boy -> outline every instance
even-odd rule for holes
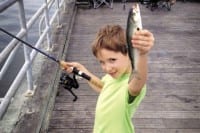
[[[134,128],[132,124],[132,118],[138,106],[144,97],[146,93],[146,88],[145,84],[147,79],[147,61],[148,53],[154,44],[154,38],[152,33],[147,30],[142,30],[135,32],[132,38],[132,43],[133,47],[137,49],[139,53],[137,65],[137,73],[132,73],[132,69],[128,54],[126,45],[125,32],[121,26],[117,25],[108,25],[100,29],[93,43],[92,47],[92,51],[94,55],[100,63],[103,70],[106,74],[101,80],[93,74],[82,65],[76,62],[66,62],[65,67],[67,72],[72,72],[71,67],[75,67],[80,70],[89,75],[96,83],[88,81],[89,85],[95,90],[100,93],[96,106],[95,121],[93,133],[134,133]]]

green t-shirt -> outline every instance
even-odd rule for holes
[[[146,93],[146,86],[144,86],[140,93],[134,100],[131,104],[128,104],[129,93],[128,92],[128,86],[129,76],[130,75],[126,74],[117,79],[115,79],[108,75],[106,75],[102,78],[102,82],[104,82],[104,85],[102,90],[99,96],[96,107],[95,119],[94,130],[93,128],[93,133],[135,133],[133,124],[132,123],[132,117],[134,114],[139,104],[140,104]]]

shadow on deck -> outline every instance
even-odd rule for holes
[[[200,53],[199,55],[200,47],[199,43],[200,41],[200,4],[188,2],[187,3],[177,2],[170,11],[159,9],[152,12],[144,6],[141,6],[141,10],[143,22],[143,27],[153,32],[156,39],[155,46],[150,54],[149,63],[148,89],[146,98],[142,103],[133,119],[136,130],[137,133],[200,133]],[[67,61],[77,61],[85,65],[90,70],[100,76],[103,74],[98,64],[92,54],[90,49],[90,45],[98,29],[106,24],[121,24],[125,29],[128,10],[132,4],[127,2],[127,8],[124,12],[122,3],[114,3],[113,9],[103,7],[96,9],[88,9],[78,8],[69,42],[68,48],[65,51],[64,56]],[[80,86],[75,92],[79,97],[77,102],[72,102],[73,98],[69,93],[61,87],[58,88],[59,94],[56,98],[54,108],[51,116],[48,133],[91,133],[93,126],[95,106],[98,95],[90,89],[85,80],[79,80]]]

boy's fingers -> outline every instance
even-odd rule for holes
[[[68,73],[71,73],[73,69],[71,68],[73,67],[72,63],[67,62],[63,61],[60,61],[60,67]]]
[[[140,45],[138,45],[134,46],[134,47],[139,50],[141,54],[145,54],[149,52],[150,48],[151,47],[144,47]]]
[[[133,39],[132,42],[133,46],[136,45],[140,45],[144,47],[146,47],[153,46],[154,42],[150,39],[146,38],[142,38],[144,39]]]
[[[144,47],[151,48],[154,44],[154,37],[152,33],[147,30],[142,30],[135,32],[135,33],[132,38],[132,42],[134,47],[138,46],[136,45],[141,45],[137,47],[142,47],[146,48]]]
[[[150,42],[152,42],[152,39],[148,37],[142,36],[135,36],[132,38],[133,42],[137,43],[137,41]]]
[[[143,30],[139,30],[134,33],[136,34],[140,34],[147,35],[148,36],[152,34],[151,32],[145,29],[141,29]]]
[[[139,37],[143,38],[150,39],[153,41],[154,41],[154,37],[152,33],[150,31],[143,29],[145,30],[141,30],[137,31],[133,34],[133,39],[135,37]]]
[[[67,62],[63,61],[58,62],[60,63],[60,67],[63,69],[66,69],[68,65],[67,66]]]

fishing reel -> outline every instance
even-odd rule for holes
[[[73,101],[75,102],[78,98],[78,97],[72,90],[72,88],[77,89],[79,88],[79,85],[76,79],[75,73],[74,75],[73,73],[73,77],[71,77],[66,73],[62,73],[60,79],[60,83],[59,81],[60,85],[61,85],[65,88],[64,89],[68,90],[74,97]]]

